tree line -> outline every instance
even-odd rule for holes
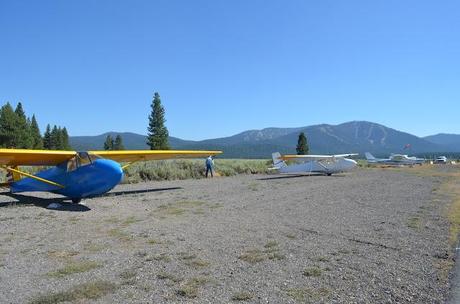
[[[122,138],[120,134],[118,134],[114,140],[111,135],[107,135],[106,139],[104,143],[104,150],[125,150],[125,149]]]
[[[5,148],[39,149],[60,150],[70,150],[69,136],[66,128],[54,125],[52,128],[49,123],[42,138],[40,131],[35,115],[30,118],[26,116],[21,101],[14,110],[10,103],[8,102],[0,108],[0,147]],[[151,150],[170,150],[169,133],[165,123],[165,110],[161,103],[161,99],[159,93],[155,91],[151,106],[151,111],[148,118],[148,129],[147,143]],[[123,150],[125,149],[121,135],[118,134],[115,139],[110,135],[107,136],[104,144],[104,150]],[[309,148],[305,134],[303,132],[299,134],[296,150],[298,154],[309,154]]]
[[[5,148],[39,149],[70,150],[68,131],[64,128],[55,125],[52,129],[48,123],[47,129],[44,136],[42,137],[35,115],[31,117],[27,117],[20,101],[14,110],[8,101],[7,103],[0,108],[0,147]]]

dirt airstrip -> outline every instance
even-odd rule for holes
[[[329,177],[325,176],[244,175],[222,178],[144,183],[118,186],[106,196],[84,200],[82,205],[72,205],[51,194],[0,195],[0,303],[53,303],[66,301],[104,303],[230,303],[244,301],[252,303],[444,303],[448,293],[448,272],[452,264],[448,241],[449,227],[444,213],[450,199],[438,191],[443,177],[422,176],[395,170],[361,169],[351,173]],[[63,203],[61,210],[50,210],[45,207],[54,202]]]

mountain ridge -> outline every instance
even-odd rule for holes
[[[170,146],[174,149],[217,149],[224,150],[224,157],[231,158],[270,158],[272,152],[278,151],[282,153],[294,153],[298,135],[301,131],[306,133],[311,153],[320,154],[326,153],[330,154],[356,152],[361,153],[368,151],[380,155],[391,153],[403,153],[416,154],[434,152],[460,152],[460,134],[458,145],[456,141],[451,142],[434,135],[423,138],[379,124],[367,121],[352,121],[334,125],[322,124],[293,128],[285,128],[273,127],[243,131],[232,136],[195,141],[182,139],[175,137],[170,137]],[[103,148],[103,144],[107,135],[115,136],[121,134],[126,149],[148,149],[146,142],[146,136],[130,132],[108,132],[95,136],[70,136],[70,143],[75,150],[99,150]],[[410,144],[410,149],[403,148]]]

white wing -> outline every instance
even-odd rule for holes
[[[284,155],[280,158],[284,160],[305,161],[322,160],[338,158],[344,158],[346,157],[360,155],[356,153],[351,153],[349,154],[328,155]]]

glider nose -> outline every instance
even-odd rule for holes
[[[356,161],[351,159],[347,159],[348,168],[351,169],[355,168],[357,166],[357,162]]]
[[[116,185],[122,180],[123,176],[123,171],[119,163],[116,162],[112,160],[104,159],[101,159],[97,160],[97,166],[105,172],[105,176],[104,177],[108,185],[109,183],[113,187]]]

